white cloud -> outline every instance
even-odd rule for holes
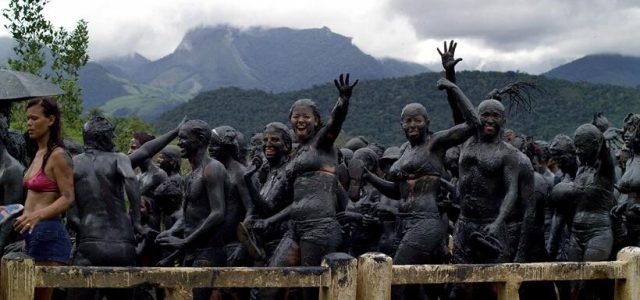
[[[198,26],[227,24],[243,28],[255,26],[303,28],[316,28],[327,26],[333,31],[353,38],[353,42],[365,52],[377,57],[391,57],[428,64],[435,70],[439,70],[439,57],[435,49],[446,39],[456,39],[460,44],[457,55],[464,58],[459,69],[518,70],[533,73],[543,72],[559,64],[589,54],[606,52],[640,56],[640,6],[634,1],[588,0],[556,1],[493,0],[489,1],[462,0],[458,1],[438,0],[327,0],[323,1],[269,0],[172,0],[53,0],[46,6],[45,15],[57,25],[71,28],[81,18],[89,21],[91,59],[124,55],[137,52],[151,59],[157,59],[173,51],[188,30]],[[0,5],[7,8],[8,0],[0,0]]]

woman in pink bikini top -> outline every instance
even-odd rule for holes
[[[43,170],[43,168],[40,168],[33,177],[23,182],[24,187],[29,190],[36,192],[52,192],[59,193],[58,184],[47,176]]]
[[[30,166],[23,177],[23,185],[27,190],[23,214],[17,218],[14,224],[14,229],[24,235],[26,254],[33,258],[37,265],[64,265],[70,262],[71,242],[62,219],[63,214],[69,209],[74,200],[73,170],[71,158],[63,148],[61,133],[61,117],[56,101],[52,98],[45,97],[32,100],[27,104],[27,125],[29,138],[38,146]],[[35,295],[35,299],[50,299],[53,290],[49,288],[38,288]]]

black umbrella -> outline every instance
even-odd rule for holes
[[[59,95],[64,92],[57,86],[43,78],[29,73],[4,69],[0,69],[0,101],[5,100],[22,100],[35,97]]]

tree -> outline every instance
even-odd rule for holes
[[[69,32],[62,27],[54,28],[50,21],[46,20],[42,13],[49,0],[10,0],[9,7],[2,10],[2,14],[9,22],[5,26],[17,43],[13,50],[16,55],[16,59],[9,59],[8,64],[11,69],[43,76],[59,86],[64,91],[63,95],[57,97],[63,118],[63,124],[65,131],[75,132],[81,123],[80,116],[82,109],[81,90],[78,83],[79,79],[78,72],[88,61],[89,57],[87,53],[88,43],[88,30],[86,21],[80,20],[73,31]],[[12,126],[25,130],[24,102],[19,102],[13,109],[13,118]],[[42,74],[44,68],[47,64],[47,53],[51,56],[49,73]]]

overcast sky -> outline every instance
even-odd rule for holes
[[[460,43],[456,55],[465,59],[459,65],[459,69],[489,70],[516,70],[536,74],[547,71],[551,68],[589,54],[612,53],[640,56],[640,0],[487,0],[481,1],[469,0],[258,0],[51,0],[44,13],[55,25],[70,28],[81,18],[89,22],[90,42],[90,54],[93,60],[137,52],[150,59],[157,59],[172,52],[190,28],[226,24],[244,28],[255,26],[274,27],[309,28],[329,27],[332,31],[352,38],[353,43],[365,52],[376,57],[391,57],[426,64],[438,71],[439,56],[434,48],[442,46],[442,40],[454,39]],[[0,0],[3,8],[8,6],[8,0]],[[2,28],[2,35],[9,34]]]

